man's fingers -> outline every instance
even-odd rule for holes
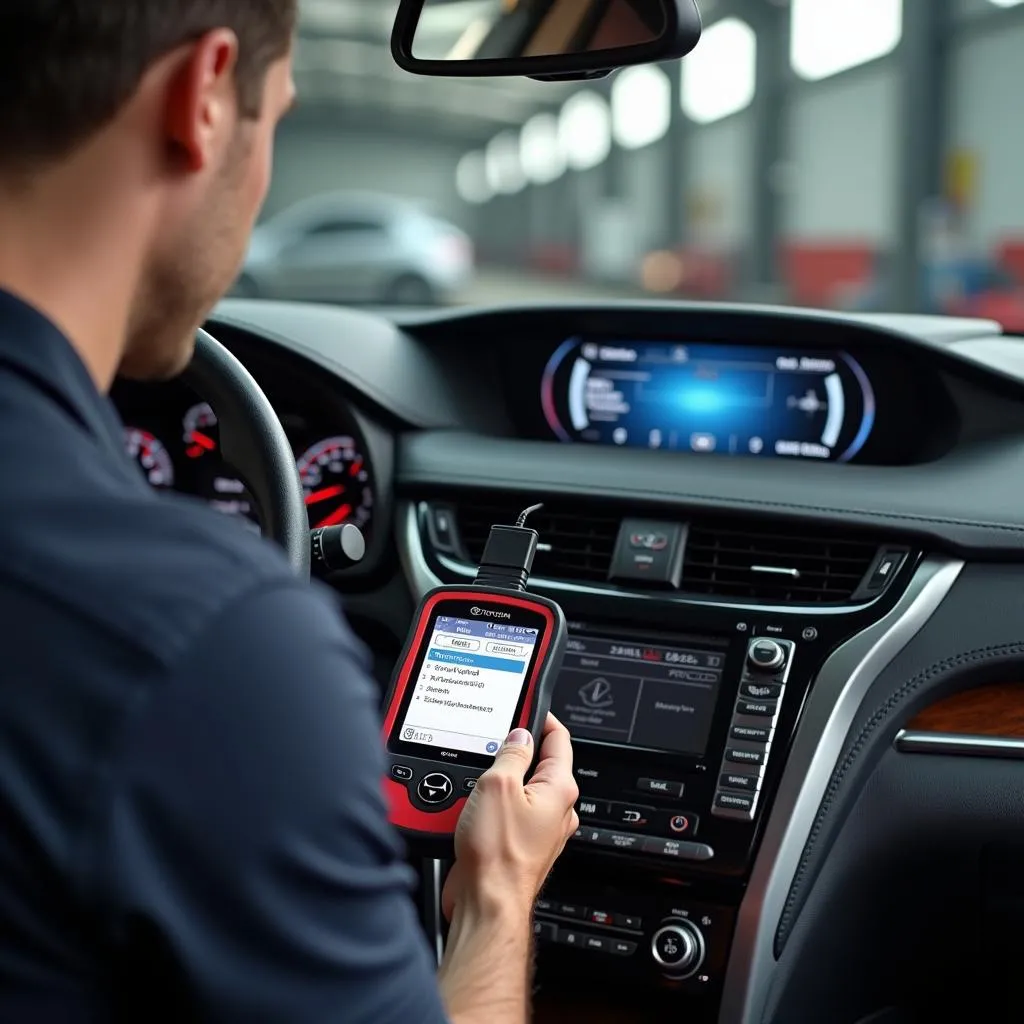
[[[495,757],[494,765],[482,776],[478,786],[486,784],[487,777],[507,779],[511,779],[521,784],[533,758],[533,738],[527,729],[515,729],[509,735]]]
[[[570,786],[575,790],[575,782],[572,774],[573,754],[569,731],[550,713],[546,722],[540,750],[538,765],[530,781],[530,785],[545,785]]]

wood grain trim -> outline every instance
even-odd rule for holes
[[[962,692],[943,699],[924,709],[905,726],[907,731],[1024,739],[1024,683],[1007,683],[987,686]]]

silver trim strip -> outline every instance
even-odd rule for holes
[[[440,966],[445,952],[442,922],[441,898],[442,894],[442,862],[436,859],[431,861],[431,874],[433,913],[434,920],[432,922],[435,951],[438,966]]]
[[[963,567],[963,561],[937,556],[928,558],[920,565],[903,596],[886,616],[842,645],[827,659],[812,686],[778,790],[740,910],[725,981],[719,1024],[761,1024],[775,968],[774,938],[794,876],[823,797],[861,703],[877,677],[920,630],[949,593]]]
[[[576,593],[612,597],[620,600],[669,602],[687,606],[698,605],[760,615],[805,613],[817,617],[858,613],[869,607],[871,602],[845,606],[743,604],[720,601],[707,601],[691,596],[676,596],[663,592],[643,592],[614,589],[593,584],[582,584],[531,576],[530,589],[543,593],[549,591],[554,599],[560,593]],[[399,502],[396,513],[396,530],[400,560],[408,580],[417,598],[445,582],[429,569],[419,527],[417,502]],[[471,581],[475,578],[476,569],[439,553],[435,556],[446,570],[464,580]]]
[[[896,749],[904,753],[1018,759],[1024,759],[1024,739],[976,735],[922,732],[911,730],[901,730],[895,740]]]

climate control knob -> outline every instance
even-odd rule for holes
[[[654,935],[651,941],[651,947],[653,958],[667,976],[676,980],[683,980],[695,974],[703,963],[705,955],[705,945],[703,936],[699,930],[686,920],[674,920],[665,923]]]
[[[772,672],[778,670],[786,663],[786,649],[774,639],[760,638],[752,641],[748,648],[747,658],[750,669],[760,672]]]

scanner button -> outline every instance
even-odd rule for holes
[[[444,802],[450,797],[453,787],[451,779],[443,773],[436,772],[427,775],[421,780],[417,788],[417,794],[422,801],[427,804],[440,804]]]
[[[412,769],[404,765],[394,764],[391,768],[391,774],[394,779],[401,781],[408,781],[412,779],[413,775]]]

